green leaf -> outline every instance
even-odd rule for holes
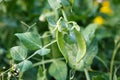
[[[120,80],[120,77],[118,77],[118,80]]]
[[[55,27],[56,27],[56,22],[54,17],[48,17],[47,20],[50,26]]]
[[[91,0],[85,0],[88,8],[89,10],[93,10],[94,8],[94,0],[89,1]]]
[[[27,56],[27,49],[21,46],[14,46],[16,47],[12,47],[10,50],[11,55],[13,59],[18,61],[25,60],[25,59]]]
[[[55,78],[57,80],[66,80],[67,76],[67,68],[66,64],[62,61],[55,61],[50,65],[49,70],[49,74]]]
[[[93,23],[94,24],[89,24],[85,29],[83,32],[84,37],[86,41],[87,45],[89,45],[93,39],[95,35],[95,32],[98,26],[97,24]]]
[[[110,74],[99,71],[93,71],[91,72],[92,80],[109,80],[109,75]]]
[[[42,48],[38,50],[34,53],[37,53],[42,56],[47,55],[49,52],[50,54],[50,49]]]
[[[65,7],[66,6],[70,6],[70,4],[68,0],[60,0],[63,6]]]
[[[42,46],[41,40],[39,39],[39,35],[37,34],[35,34],[31,32],[27,32],[23,33],[19,33],[15,34],[21,41],[24,45],[26,47],[30,50],[35,50],[41,48]]]
[[[116,68],[116,66],[113,74],[113,80],[118,80],[117,77],[117,72],[119,68],[120,67]]]
[[[28,60],[24,60],[24,61],[20,63],[17,65],[21,72],[24,72],[32,67],[32,62]]]
[[[52,9],[59,9],[61,7],[61,3],[60,5],[61,1],[59,0],[48,0],[48,2]]]
[[[92,80],[106,80],[101,76],[94,76],[93,75]]]
[[[88,68],[89,68],[89,67],[92,63],[94,58],[98,52],[98,47],[97,40],[93,40],[91,44],[89,45],[91,46],[88,46],[86,54],[83,60],[84,60],[85,65],[84,66]]]
[[[70,56],[71,59],[70,60],[69,65],[73,68],[79,71],[83,71],[85,67],[86,68],[90,68],[91,65],[93,60],[96,55],[98,51],[98,49],[97,42],[95,41],[93,41],[87,49],[85,56],[78,62],[76,64],[74,58],[73,58]],[[73,45],[74,53],[76,51]]]

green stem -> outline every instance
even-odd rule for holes
[[[57,21],[59,17],[58,12],[57,10],[54,10],[55,14],[56,21]]]
[[[117,52],[120,46],[120,42],[119,44],[115,46],[112,57],[110,65],[110,78],[109,76],[110,80],[112,80],[113,70],[114,60]]]
[[[47,48],[48,47],[54,43],[58,41],[56,40],[55,40],[50,43],[44,46],[43,48]]]
[[[5,71],[0,74],[2,76],[10,70],[11,70],[12,67],[10,68],[9,69]]]
[[[47,48],[48,47],[52,44],[58,41],[56,40],[55,40],[50,43],[44,46],[43,48]],[[25,60],[27,60],[31,58],[37,54],[36,52],[34,53]]]
[[[56,60],[64,60],[64,58],[60,58],[56,59],[53,59],[47,60],[40,62],[34,64],[33,67],[34,67],[44,64],[50,63]]]
[[[45,64],[43,62],[42,67],[43,65],[43,69],[45,72],[46,68],[45,70]],[[44,60],[44,56],[42,56],[42,63]]]
[[[19,80],[22,80],[23,72],[21,72],[19,76]]]
[[[4,74],[1,73],[0,76],[0,80],[4,80]]]
[[[84,69],[84,70],[86,77],[87,80],[90,80],[89,74],[87,69]]]
[[[94,57],[99,60],[104,66],[109,72],[109,69],[105,63],[100,57],[96,56]]]
[[[65,20],[67,23],[68,20],[64,10],[62,8],[62,13]]]
[[[46,80],[46,72],[45,63],[42,64],[43,69],[43,73],[44,75],[43,80]],[[44,60],[44,56],[42,56],[42,63]]]

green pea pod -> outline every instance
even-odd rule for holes
[[[66,49],[65,50],[65,46],[63,36],[62,32],[57,31],[56,37],[58,46],[60,50],[66,61],[67,63],[68,59],[68,53]]]
[[[57,31],[57,36],[56,34],[57,42],[58,46],[62,54],[66,60],[67,61],[68,61],[70,65],[73,65],[71,67],[76,69],[75,65],[76,67],[77,65],[77,63],[85,56],[86,50],[86,44],[84,38],[81,33],[74,28],[73,30],[75,37],[75,41],[76,39],[75,43],[71,44],[68,44],[64,39],[64,33],[62,32]]]

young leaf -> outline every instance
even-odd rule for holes
[[[19,61],[24,60],[27,56],[27,49],[21,46],[14,46],[16,47],[12,47],[10,50],[11,55],[13,59]]]
[[[55,78],[57,80],[66,80],[67,76],[67,68],[66,64],[62,61],[55,61],[50,65],[49,70],[49,74]]]
[[[86,41],[87,45],[89,45],[93,39],[95,35],[94,35],[96,30],[98,26],[97,24],[93,23],[94,24],[89,24],[85,29],[83,32],[84,37]]]
[[[48,17],[47,20],[50,26],[55,27],[56,27],[56,22],[54,17]]]
[[[52,9],[59,9],[61,7],[61,3],[60,5],[61,1],[59,0],[48,0],[48,2]]]
[[[37,53],[42,56],[47,55],[49,52],[50,54],[50,49],[42,48],[38,50],[34,53]]]
[[[32,62],[27,60],[25,60],[17,65],[21,72],[24,72],[32,67]]]
[[[35,50],[41,48],[42,46],[41,39],[40,41],[39,36],[31,32],[27,32],[23,33],[19,33],[15,34],[21,41],[24,45],[25,46],[30,50]]]

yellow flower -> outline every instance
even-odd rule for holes
[[[101,16],[97,16],[93,21],[95,23],[99,24],[100,25],[104,24],[105,21],[104,20]]]
[[[111,15],[113,13],[110,7],[106,6],[105,7],[101,7],[100,12]]]
[[[108,0],[107,1],[103,1],[102,6],[100,9],[100,12],[103,13],[111,15],[113,13],[111,7],[110,9],[110,4]]]

